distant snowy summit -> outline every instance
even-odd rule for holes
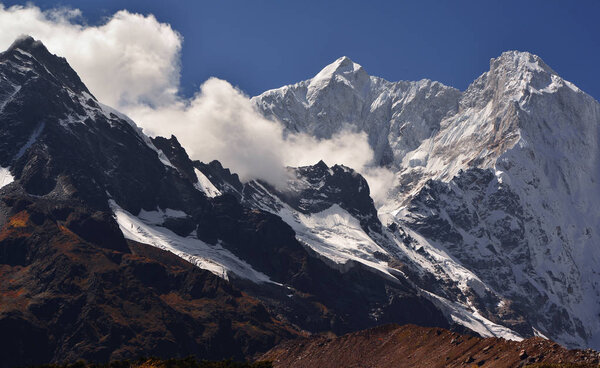
[[[259,96],[253,98],[254,105],[267,116],[279,119],[289,130],[309,133],[319,138],[328,138],[346,128],[356,129],[367,133],[377,161],[383,164],[389,164],[400,160],[403,155],[417,147],[419,143],[439,127],[439,122],[448,112],[456,108],[461,93],[457,90],[429,80],[422,80],[418,82],[389,82],[381,78],[369,76],[363,68],[345,56],[326,67],[313,78],[296,84],[268,91]]]

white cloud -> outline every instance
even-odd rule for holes
[[[99,26],[89,26],[84,23],[80,10],[58,9],[44,12],[32,5],[6,8],[0,4],[0,49],[5,49],[20,35],[27,34],[42,41],[51,52],[65,57],[91,91],[101,102],[110,105],[127,114],[150,135],[176,135],[191,157],[206,162],[217,159],[245,179],[261,178],[279,186],[286,178],[285,166],[311,165],[322,159],[329,164],[343,164],[362,172],[368,180],[374,199],[382,199],[393,180],[393,174],[385,169],[371,167],[373,155],[364,133],[343,132],[327,140],[319,140],[305,134],[289,134],[284,138],[282,124],[264,118],[254,110],[249,98],[226,81],[212,78],[205,82],[198,93],[188,100],[178,96],[180,72],[180,53],[183,39],[170,25],[161,23],[152,15],[133,14],[125,10],[116,13]]]
[[[191,157],[207,162],[217,157],[226,167],[232,167],[243,179],[262,178],[276,185],[282,184],[286,177],[285,166],[298,166],[314,164],[322,159],[329,164],[342,164],[359,169],[369,166],[373,158],[373,152],[368,144],[366,134],[345,131],[327,140],[319,140],[306,134],[288,134],[284,137],[282,124],[265,118],[256,112],[249,98],[226,81],[211,78],[202,85],[199,93],[189,100],[158,108],[141,105],[129,108],[128,113],[138,121],[143,122],[144,129],[151,135],[176,135]]]
[[[14,6],[7,8],[0,4],[0,49],[6,49],[18,36],[26,34],[42,41],[51,52],[65,57],[91,91],[103,102],[118,108],[131,104],[148,103],[158,105],[171,103],[175,99],[179,84],[180,56],[182,37],[167,24],[158,22],[153,15],[145,16],[131,13],[125,10],[117,12],[103,24],[98,26],[88,26],[81,23],[81,11],[69,9],[57,9],[44,12],[34,6]]]

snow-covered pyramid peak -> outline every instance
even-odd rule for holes
[[[490,59],[490,71],[503,70],[525,70],[543,72],[552,74],[556,74],[539,56],[528,52],[510,50],[510,51],[503,52],[499,57]]]
[[[349,129],[366,132],[375,154],[375,161],[384,164],[389,164],[405,153],[415,148],[421,141],[439,128],[439,123],[446,114],[457,107],[461,92],[440,83],[425,80],[418,82],[390,82],[378,77],[370,76],[361,65],[344,56],[324,68],[312,78],[295,84],[268,91],[252,99],[258,110],[268,117],[274,118],[282,122],[289,131],[303,132],[312,134],[319,138],[327,138],[345,129]]]
[[[490,61],[490,69],[473,82],[462,95],[457,113],[446,117],[440,124],[440,130],[414,151],[407,154],[404,158],[402,167],[409,168],[411,185],[415,185],[413,168],[424,174],[423,180],[432,177],[449,181],[462,169],[477,167],[489,169],[503,167],[496,162],[501,156],[503,164],[509,161],[504,154],[517,145],[537,157],[551,157],[543,151],[550,146],[557,153],[573,145],[567,140],[577,136],[582,141],[584,136],[597,137],[597,115],[598,103],[571,83],[563,79],[538,56],[527,52],[508,51]],[[520,155],[529,156],[520,148]],[[592,142],[587,142],[586,146],[593,146]],[[555,141],[548,146],[547,141]],[[520,162],[524,159],[512,158]]]
[[[531,94],[535,95],[553,93],[565,87],[575,92],[582,92],[571,83],[563,79],[538,56],[528,52],[508,51],[498,57],[490,60],[490,70],[483,74],[469,86],[460,104],[466,108],[478,106],[482,107],[489,102],[491,96],[495,104],[505,105],[516,102],[522,107],[529,102]]]
[[[314,82],[320,80],[329,80],[337,76],[346,77],[344,78],[353,79],[361,75],[368,75],[365,71],[362,66],[354,62],[349,58],[345,56],[339,58],[335,61],[324,68],[311,80]]]
[[[307,98],[310,104],[318,100],[320,95],[329,93],[340,88],[352,90],[362,90],[370,81],[370,77],[363,68],[359,64],[355,63],[349,58],[345,56],[338,59],[323,69],[311,79],[308,85]],[[334,86],[340,86],[337,88]]]

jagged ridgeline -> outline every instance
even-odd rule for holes
[[[599,319],[598,233],[600,104],[555,73],[535,55],[510,51],[491,61],[489,69],[464,92],[431,81],[391,82],[372,76],[348,58],[340,58],[311,79],[257,96],[252,101],[264,115],[281,121],[287,129],[326,139],[348,126],[366,132],[378,164],[395,172],[394,186],[383,204],[375,206],[367,181],[350,167],[320,162],[308,167],[290,168],[288,185],[279,188],[260,180],[245,182],[217,161],[207,163],[191,160],[176,138],[148,137],[129,118],[97,100],[63,58],[51,54],[40,42],[26,37],[18,40],[0,56],[0,339],[0,365],[9,366],[85,360],[99,362],[145,356],[248,360],[285,340],[320,332],[340,334],[388,323],[409,323],[519,340],[536,334],[576,347],[598,347]]]

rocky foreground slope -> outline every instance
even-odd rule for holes
[[[319,337],[288,341],[279,345],[259,358],[273,362],[274,367],[302,368],[327,367],[399,368],[404,367],[488,367],[492,368],[529,366],[536,367],[597,367],[600,361],[600,353],[589,350],[568,350],[550,341],[535,337],[518,342],[496,338],[483,338],[455,333],[442,329],[420,327],[412,325],[399,326],[395,325],[387,325],[337,337]]]
[[[261,303],[210,272],[198,268],[171,253],[143,244],[125,241],[114,222],[103,213],[87,209],[77,202],[39,200],[21,196],[9,195],[2,198],[2,207],[11,206],[0,237],[0,367],[11,367],[56,362],[72,362],[80,360],[99,362],[143,356],[179,357],[192,355],[208,359],[243,358],[264,350],[283,339],[298,336],[299,332],[271,316]]]

